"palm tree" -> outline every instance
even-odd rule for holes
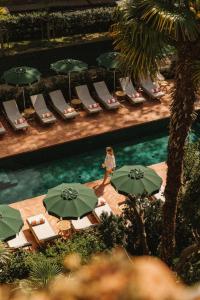
[[[167,166],[168,164],[167,179],[165,193],[166,201],[163,208],[162,258],[168,263],[171,262],[175,245],[175,232],[176,216],[178,201],[178,194],[182,184],[184,147],[193,121],[194,113],[194,105],[196,98],[196,91],[199,80],[199,71],[200,69],[198,60],[200,51],[200,22],[198,8],[198,1],[178,0],[130,0],[126,1],[122,1],[118,8],[116,16],[116,23],[112,29],[114,39],[115,49],[121,51],[121,64],[124,72],[136,79],[147,76],[149,73],[154,77],[166,56],[167,45],[171,45],[175,47],[177,52],[177,58],[174,90],[172,94],[172,102],[170,107],[171,113],[169,133],[168,153]]]
[[[19,281],[19,288],[27,292],[31,292],[32,290],[36,290],[44,288],[46,288],[51,281],[57,276],[61,274],[61,269],[56,262],[51,260],[51,259],[40,256],[35,261],[31,262],[30,267],[30,271],[29,278],[24,280]]]

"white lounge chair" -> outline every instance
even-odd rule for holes
[[[113,212],[111,208],[107,202],[102,198],[99,198],[100,202],[99,200],[99,205],[94,209],[93,213],[97,220],[100,221],[101,219],[102,212],[103,213],[108,213],[106,214],[111,215]],[[101,205],[101,201],[103,201],[102,203]]]
[[[75,118],[78,114],[75,110],[74,108],[73,108],[66,102],[64,97],[61,91],[62,90],[56,90],[49,93],[49,95],[50,97],[55,110],[56,110],[59,115],[64,119],[70,119]]]
[[[97,82],[93,83],[93,85],[94,87],[100,102],[104,105],[104,107],[110,110],[117,109],[120,107],[120,104],[118,100],[113,97],[107,87],[106,83],[103,81],[99,81],[101,82]]]
[[[47,124],[54,123],[56,120],[55,116],[49,110],[46,105],[44,98],[42,94],[36,94],[38,95],[33,95],[30,97],[31,99],[32,104],[38,117],[43,124]]]
[[[3,102],[3,106],[5,110],[7,118],[9,122],[15,131],[16,130],[23,130],[27,128],[29,126],[26,120],[24,119],[19,111],[17,104],[15,100],[11,100]]]
[[[87,85],[79,85],[81,86],[76,86],[75,89],[76,93],[78,97],[81,101],[84,108],[87,112],[91,114],[100,112],[102,109],[98,103],[94,100],[90,94],[89,90]]]
[[[164,193],[165,187],[166,186],[162,185],[158,193],[154,194],[153,197],[158,200],[162,200],[160,201],[165,202],[165,198]]]
[[[12,239],[7,241],[8,246],[11,248],[15,249],[29,247],[32,245],[30,242],[28,242],[23,232],[24,231],[20,231],[16,236],[16,237]]]
[[[72,227],[74,230],[79,230],[87,228],[91,226],[92,224],[88,218],[87,216],[84,217],[76,220],[73,220],[71,221]]]
[[[131,80],[129,77],[123,77],[125,78],[120,78],[119,81],[122,89],[128,98],[131,103],[133,104],[137,104],[145,102],[146,100],[142,95],[142,94],[135,89]]]
[[[48,221],[43,214],[39,214],[39,215],[32,216],[27,219],[27,222],[31,231],[33,234],[37,242],[40,244],[40,243],[48,241],[58,237],[58,235],[56,234],[51,226]],[[45,222],[41,222],[42,219]]]
[[[164,92],[160,90],[159,84],[157,82],[153,82],[150,77],[149,75],[149,77],[140,81],[141,86],[145,93],[153,99],[159,99],[163,96],[166,94]]]

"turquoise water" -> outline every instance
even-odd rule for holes
[[[80,182],[82,183],[102,178],[104,170],[100,167],[104,160],[105,152],[105,147],[97,150],[92,150],[81,154],[62,157],[51,161],[32,165],[21,169],[11,171],[19,183],[16,186],[0,191],[0,203],[10,203],[40,195],[46,193],[48,189],[64,182]],[[117,167],[120,167],[126,164],[141,164],[146,166],[164,161],[166,160],[167,154],[167,147],[168,137],[166,132],[161,133],[148,136],[144,138],[131,138],[124,142],[112,145],[114,149],[116,158]],[[197,140],[198,136],[196,132],[192,132],[190,136],[191,141]]]

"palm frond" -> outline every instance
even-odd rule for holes
[[[198,88],[200,87],[200,60],[197,60],[193,62],[193,81],[197,89]]]
[[[177,41],[195,41],[199,35],[200,31],[199,22],[197,22],[196,18],[187,5],[185,5],[183,1],[175,1],[169,6],[168,1],[148,0],[135,0],[134,3],[134,7],[136,7],[138,16],[139,16],[140,20],[144,22],[156,30],[156,31],[164,33],[170,39]]]

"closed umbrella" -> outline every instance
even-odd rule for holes
[[[51,64],[51,69],[60,74],[68,74],[69,95],[69,99],[71,99],[71,91],[70,87],[71,85],[71,73],[74,72],[82,72],[88,69],[88,65],[85,63],[79,60],[71,59],[63,59]]]
[[[21,229],[23,225],[23,221],[21,215],[19,211],[6,205],[0,205],[0,240],[3,241],[16,235]]]
[[[119,66],[118,58],[119,54],[118,52],[106,52],[102,54],[97,58],[97,61],[98,65],[107,69],[108,70],[113,70],[114,76],[114,91],[115,89],[115,81],[116,70]]]
[[[151,195],[158,192],[161,186],[162,182],[162,177],[158,176],[156,172],[150,168],[139,165],[135,165],[131,166],[124,166],[121,168],[115,171],[111,179],[111,183],[116,190],[121,194],[123,194],[127,196],[141,196],[147,194],[147,195]]]
[[[22,86],[23,88],[23,93],[24,109],[25,107],[25,103],[24,86],[26,85],[30,85],[37,81],[39,81],[41,77],[41,73],[36,69],[31,67],[23,66],[19,67],[15,67],[8,70],[4,72],[2,77],[4,81],[8,84],[18,86]]]
[[[71,219],[75,218],[79,218],[88,213],[92,211],[95,207],[98,201],[97,197],[93,190],[79,183],[64,183],[48,190],[48,192],[44,200],[44,204],[48,212],[61,218],[67,218]]]

